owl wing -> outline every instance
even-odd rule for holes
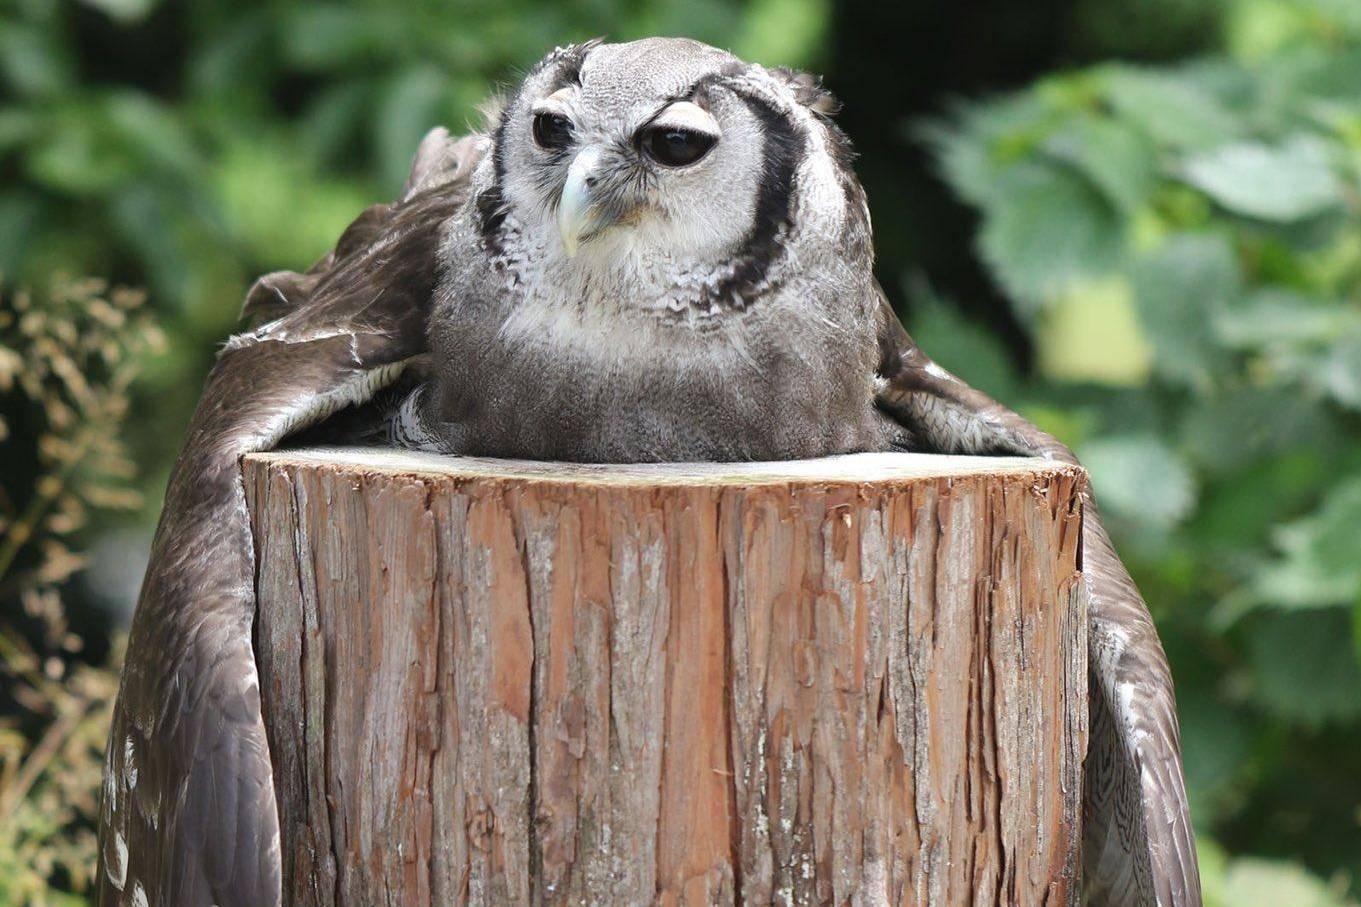
[[[1083,570],[1089,584],[1089,749],[1084,765],[1084,897],[1088,903],[1105,907],[1199,907],[1201,902],[1198,870],[1180,758],[1179,728],[1170,671],[1152,619],[1134,583],[1115,552],[1089,491],[1084,491]],[[906,426],[924,448],[944,453],[1030,455],[1076,464],[1072,451],[1016,414],[936,365],[911,339],[877,286],[880,317],[880,407]]]
[[[281,871],[278,818],[251,637],[255,607],[254,550],[238,460],[350,404],[363,401],[396,377],[410,357],[423,353],[440,227],[466,196],[466,178],[485,149],[484,137],[455,141],[438,129],[421,144],[406,193],[398,202],[367,209],[342,236],[335,250],[305,274],[282,272],[260,279],[247,298],[244,315],[264,324],[228,340],[208,380],[172,474],[133,622],[107,750],[100,820],[100,904],[265,907],[281,902]]]

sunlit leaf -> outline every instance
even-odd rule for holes
[[[1129,284],[1121,278],[1079,283],[1055,299],[1036,325],[1035,343],[1041,370],[1046,376],[1059,381],[1085,381],[1118,386],[1139,386],[1144,384],[1151,370],[1153,351],[1136,313]]]
[[[1343,184],[1333,171],[1327,150],[1316,140],[1297,137],[1284,144],[1274,147],[1257,141],[1228,145],[1191,156],[1181,168],[1182,177],[1233,213],[1269,221],[1293,222],[1320,215],[1344,202]]]
[[[733,50],[744,59],[757,60],[766,65],[782,65],[805,68],[816,63],[824,44],[831,13],[829,0],[755,0],[745,9],[743,33]]]
[[[230,230],[245,243],[255,258],[268,268],[304,268],[331,247],[340,232],[373,198],[352,182],[323,178],[312,162],[288,155],[282,146],[273,142],[241,141],[226,152],[214,174],[216,191]]]

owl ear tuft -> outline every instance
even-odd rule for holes
[[[785,67],[778,67],[769,71],[790,89],[798,102],[822,117],[834,117],[840,110],[842,105],[832,92],[824,87],[820,76],[814,74]]]
[[[507,96],[502,92],[498,91],[491,94],[476,106],[477,112],[481,119],[481,131],[490,133],[495,130],[503,115],[508,102]]]

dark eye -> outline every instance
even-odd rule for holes
[[[691,164],[703,157],[716,142],[716,137],[707,134],[673,127],[658,127],[645,128],[639,139],[639,146],[646,155],[658,163],[666,166],[677,167]]]
[[[542,148],[555,150],[564,148],[571,143],[573,134],[571,122],[565,117],[558,114],[546,112],[540,112],[534,116],[532,128],[534,140]]]

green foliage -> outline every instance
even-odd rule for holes
[[[982,213],[978,250],[1036,343],[1038,373],[1016,395],[1085,457],[1122,548],[1161,622],[1179,684],[1188,775],[1199,833],[1277,860],[1230,859],[1206,843],[1209,904],[1336,904],[1361,871],[1361,840],[1354,811],[1361,786],[1350,781],[1302,820],[1319,768],[1335,753],[1361,750],[1361,667],[1352,627],[1361,628],[1361,91],[1361,18],[1356,4],[1326,0],[1224,3],[1224,54],[1170,66],[1101,65],[1049,78],[1016,95],[968,106],[927,131],[949,184]],[[944,348],[944,365],[971,376],[980,342]],[[1332,882],[1324,884],[1288,860],[1302,858]]]

